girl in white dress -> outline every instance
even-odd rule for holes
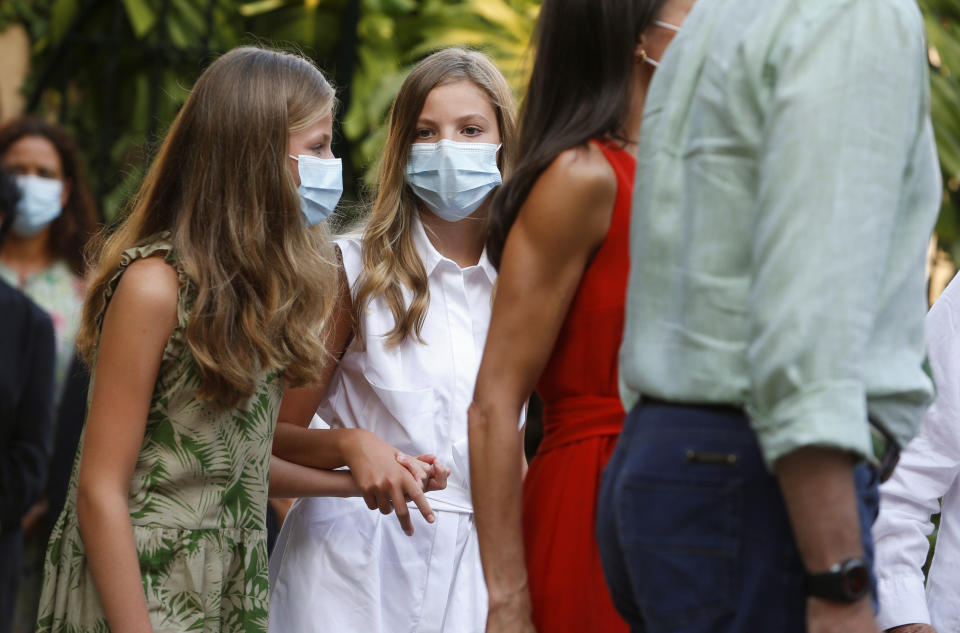
[[[500,71],[481,53],[450,49],[431,55],[415,67],[402,86],[393,106],[376,199],[362,233],[338,240],[343,263],[340,311],[330,335],[330,348],[342,353],[324,384],[285,393],[273,453],[284,461],[316,468],[349,467],[364,498],[306,497],[299,499],[288,514],[270,564],[270,628],[273,633],[483,633],[488,605],[471,505],[466,416],[488,328],[496,272],[484,252],[488,195],[499,185],[514,146],[515,117],[511,92]],[[397,452],[450,466],[446,489],[427,493],[418,513],[406,509],[416,469],[397,466]],[[315,410],[331,429],[306,428]],[[395,509],[401,523],[386,515]]]

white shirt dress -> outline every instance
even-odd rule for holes
[[[353,341],[341,360],[318,415],[333,428],[366,428],[403,452],[415,456],[432,452],[452,470],[446,489],[426,494],[437,520],[430,525],[410,503],[415,533],[411,538],[404,534],[396,517],[369,510],[361,498],[304,498],[297,500],[287,516],[270,561],[270,632],[280,633],[483,633],[488,605],[471,502],[467,440],[467,414],[490,320],[492,290],[497,274],[484,252],[478,265],[461,269],[456,263],[440,254],[428,239],[421,221],[414,219],[414,241],[428,276],[430,301],[422,332],[425,344],[410,338],[397,347],[388,347],[384,336],[394,325],[392,313],[381,297],[372,301],[363,316],[366,350]],[[354,290],[361,268],[361,246],[358,239],[338,239],[348,280]]]

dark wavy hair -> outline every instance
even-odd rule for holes
[[[535,32],[536,53],[531,77],[521,113],[518,153],[519,159],[510,178],[496,193],[491,204],[487,253],[494,266],[499,267],[505,241],[519,210],[539,176],[561,152],[599,137],[625,141],[623,127],[627,117],[631,96],[630,78],[635,61],[634,52],[641,33],[655,20],[666,0],[544,0]]]
[[[92,197],[87,187],[77,147],[70,135],[61,127],[38,118],[28,116],[12,120],[0,127],[0,156],[4,155],[10,146],[22,138],[29,136],[43,137],[54,145],[61,161],[64,180],[70,183],[70,192],[61,214],[51,225],[49,247],[54,258],[65,260],[76,274],[82,275],[84,271],[84,252],[87,242],[97,230],[97,215]]]
[[[0,246],[1,246],[12,223],[21,194],[14,177],[0,167]]]

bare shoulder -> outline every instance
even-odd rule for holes
[[[591,143],[566,150],[558,155],[536,181],[520,214],[521,218],[538,225],[544,229],[575,232],[581,235],[578,240],[584,240],[594,245],[602,241],[609,227],[617,192],[617,179],[614,171],[601,150]]]
[[[150,321],[157,319],[164,321],[176,318],[176,311],[179,289],[179,278],[176,269],[160,257],[154,256],[136,260],[129,265],[121,278],[110,305],[122,306],[125,312],[133,313]]]
[[[553,182],[562,183],[563,189],[569,194],[581,193],[591,195],[607,193],[615,196],[617,184],[616,175],[603,153],[594,143],[589,143],[566,150],[559,154],[544,172],[541,178]]]

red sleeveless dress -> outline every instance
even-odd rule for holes
[[[628,633],[629,628],[612,605],[601,567],[594,529],[601,473],[612,453],[625,417],[618,391],[618,359],[624,324],[625,301],[629,262],[629,220],[636,159],[628,152],[610,143],[592,141],[601,149],[616,174],[618,189],[609,232],[585,272],[536,390],[544,401],[544,437],[525,477],[523,501],[524,541],[535,628],[541,633]]]

